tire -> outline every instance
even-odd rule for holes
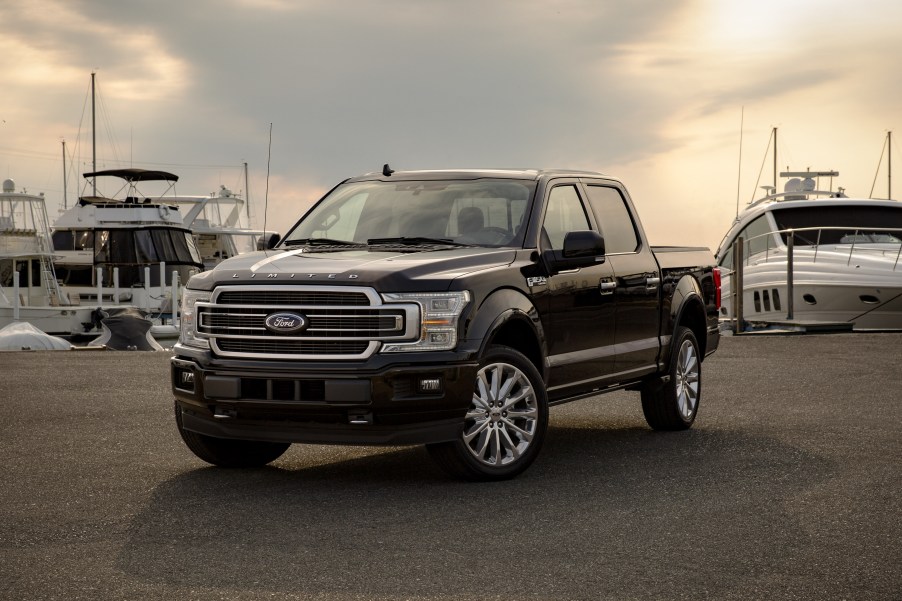
[[[641,397],[643,412],[648,425],[654,430],[665,431],[685,430],[691,427],[697,415],[701,394],[701,357],[696,337],[689,328],[678,326],[675,333],[669,372],[669,380],[662,385],[658,382],[646,385],[641,391]]]
[[[464,419],[463,427],[459,438],[453,441],[427,445],[430,454],[442,469],[454,477],[474,481],[493,481],[513,478],[529,467],[538,455],[546,433],[548,421],[548,404],[544,383],[537,369],[523,354],[509,347],[491,345],[480,362],[471,402]]]
[[[258,467],[268,464],[282,455],[289,447],[291,443],[284,443],[216,438],[183,429],[181,408],[176,401],[175,406],[175,414],[177,426],[182,439],[186,445],[197,457],[206,462],[223,468],[247,468]]]

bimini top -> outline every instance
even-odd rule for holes
[[[86,178],[101,176],[110,176],[119,177],[129,182],[152,181],[163,181],[178,182],[178,175],[163,171],[134,168],[118,169],[105,170],[82,174]]]

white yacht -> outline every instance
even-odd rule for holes
[[[160,198],[156,200],[178,207],[183,216],[183,224],[192,231],[198,251],[206,269],[214,268],[221,261],[239,254],[271,247],[277,239],[270,241],[274,233],[251,229],[248,224],[249,218],[245,199],[224,186],[220,186],[218,194],[206,196],[185,196],[177,195]]]
[[[806,172],[782,172],[780,177],[788,177],[784,192],[778,193],[770,186],[768,195],[752,203],[739,215],[721,243],[716,254],[722,277],[722,320],[735,320],[741,304],[741,319],[753,328],[775,324],[812,326],[831,324],[844,325],[856,330],[902,330],[902,201],[848,198],[843,191],[817,190],[815,179],[838,176],[837,172]],[[734,263],[735,244],[741,238],[743,255]],[[736,293],[737,280],[741,280],[741,300]]]
[[[86,335],[98,331],[98,317],[95,313],[96,305],[81,305],[80,299],[70,297],[60,286],[55,274],[50,229],[44,196],[15,190],[15,181],[8,179],[3,182],[0,198],[0,329],[14,322],[29,323],[46,334],[71,336]]]
[[[197,250],[192,232],[185,224],[177,206],[167,202],[161,197],[144,195],[137,189],[140,183],[166,181],[170,189],[179,177],[165,172],[130,168],[99,171],[83,175],[89,180],[98,177],[119,178],[124,182],[116,193],[109,197],[101,195],[95,190],[91,196],[82,196],[75,206],[65,211],[53,224],[53,243],[56,271],[62,288],[71,298],[76,297],[83,302],[90,300],[112,303],[127,303],[147,312],[153,317],[172,312],[179,285],[185,283],[191,275],[204,269],[204,264]]]

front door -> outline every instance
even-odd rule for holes
[[[599,387],[599,382],[614,372],[614,324],[615,316],[614,273],[608,262],[599,262],[594,265],[550,275],[543,304],[546,312],[549,379],[548,390],[551,398],[580,393]],[[561,250],[566,232],[591,229],[587,213],[576,183],[556,185],[549,190],[539,246],[541,250]]]

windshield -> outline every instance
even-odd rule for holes
[[[322,244],[327,241],[333,244],[383,245],[397,243],[496,246],[522,245],[523,230],[535,186],[535,181],[491,179],[416,181],[383,182],[379,181],[352,183],[340,186],[314,207],[294,229],[287,234],[281,246],[296,244]]]
[[[795,245],[870,243],[891,243],[898,244],[902,235],[902,207],[874,206],[834,206],[823,206],[801,207],[774,209],[773,214],[779,230],[805,230],[805,228],[819,228],[815,230],[795,232]],[[782,236],[785,244],[788,235],[784,232]]]

